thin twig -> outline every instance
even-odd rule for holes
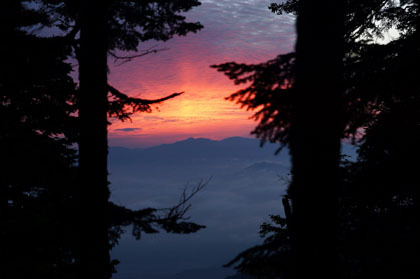
[[[157,209],[157,211],[166,211],[168,216],[164,219],[169,219],[188,220],[184,216],[191,206],[192,205],[187,203],[200,191],[209,183],[212,177],[211,177],[205,181],[202,179],[192,190],[188,195],[187,191],[189,187],[188,183],[184,188],[182,193],[177,204],[174,206],[170,208],[165,208]]]
[[[108,51],[108,54],[114,58],[114,63],[120,60],[122,60],[122,62],[121,63],[116,65],[116,66],[120,66],[136,58],[142,57],[152,53],[156,53],[162,51],[168,50],[170,48],[162,48],[156,49],[156,46],[153,46],[145,50],[141,51],[141,53],[135,55],[127,56],[120,56],[115,53],[116,52]]]

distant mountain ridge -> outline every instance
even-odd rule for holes
[[[268,161],[274,161],[289,162],[289,152],[286,146],[278,155],[274,156],[280,145],[267,142],[262,148],[260,145],[260,140],[240,137],[231,137],[219,141],[203,138],[190,138],[169,144],[164,144],[147,148],[110,147],[109,160],[110,164],[117,164],[121,166],[128,165],[161,164],[165,165],[197,163],[198,164],[204,163],[209,160],[214,161],[225,162],[235,160]],[[354,161],[356,157],[355,148],[348,144],[342,144],[343,153],[350,155]]]
[[[259,140],[239,137],[231,137],[219,141],[202,138],[190,138],[170,144],[165,144],[147,148],[136,148],[132,149],[123,147],[110,147],[110,163],[117,162],[120,164],[143,164],[146,160],[148,164],[155,162],[164,163],[174,163],[174,161],[181,163],[187,161],[214,160],[222,161],[224,160],[239,159],[264,160],[268,158],[276,160],[284,159],[288,159],[288,153],[283,151],[279,156],[274,156],[275,151],[278,149],[279,145],[266,143],[261,149]]]

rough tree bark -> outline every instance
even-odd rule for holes
[[[82,8],[81,19],[80,44],[79,77],[80,84],[79,109],[80,128],[79,157],[80,197],[81,201],[80,216],[82,226],[81,241],[81,274],[83,278],[110,278],[111,276],[106,216],[106,206],[109,196],[107,176],[107,154],[108,150],[107,135],[107,37],[106,29],[107,23],[107,1],[99,0],[91,0],[89,1],[81,1]]]
[[[297,21],[296,64],[296,88],[291,126],[290,151],[292,159],[292,182],[289,189],[289,194],[292,200],[292,246],[294,258],[294,278],[337,278],[336,232],[337,228],[337,192],[339,181],[338,175],[340,151],[340,139],[342,131],[342,90],[341,86],[344,31],[344,1],[338,0],[315,1],[311,0],[300,0]]]

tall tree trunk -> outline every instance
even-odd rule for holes
[[[292,182],[289,189],[289,194],[292,199],[292,246],[295,266],[295,278],[337,278],[337,261],[336,244],[337,222],[337,194],[339,179],[340,138],[342,133],[342,91],[341,82],[343,70],[344,18],[344,0],[334,0],[316,1],[310,0],[300,0],[297,20],[296,67],[297,67],[295,88],[294,113],[291,125],[290,151],[292,159]]]
[[[414,48],[415,50],[413,56],[413,61],[417,62],[415,67],[418,67],[420,60],[420,0],[415,0],[414,2],[417,6],[417,11],[415,23],[416,30],[415,33],[414,40],[416,43]],[[419,278],[420,274],[420,271],[418,267],[418,259],[420,259],[420,238],[418,237],[413,245],[416,252],[415,256],[410,256],[417,259],[417,264],[410,265],[410,272],[413,278]],[[417,189],[415,196],[415,215],[417,222],[415,224],[413,230],[416,232],[420,232],[420,222],[418,222],[420,219],[420,189]]]
[[[79,164],[81,211],[80,217],[82,222],[81,233],[81,269],[83,278],[111,278],[106,215],[106,207],[109,196],[107,176],[107,154],[108,150],[107,139],[107,37],[106,29],[107,23],[107,1],[99,0],[81,1],[82,8],[81,19],[79,72],[80,90],[80,100],[79,115],[80,123]]]

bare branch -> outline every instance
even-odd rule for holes
[[[80,30],[80,24],[76,23],[69,32],[65,36],[66,39],[71,40],[75,40],[76,42],[76,36]]]
[[[132,235],[139,239],[143,233],[158,233],[160,228],[171,233],[192,233],[204,228],[205,226],[186,221],[185,215],[191,206],[192,205],[187,203],[201,190],[208,184],[211,179],[211,176],[207,181],[202,180],[193,188],[191,192],[188,191],[189,188],[188,183],[184,188],[178,203],[174,206],[170,208],[155,209],[153,208],[147,208],[139,210],[132,210],[115,204],[111,202],[108,204],[109,208],[110,218],[112,226],[127,226],[131,224],[133,225]]]
[[[152,53],[155,53],[167,50],[170,48],[156,48],[156,45],[142,51],[138,54],[129,56],[120,56],[115,53],[116,52],[108,51],[108,54],[114,58],[114,63],[120,60],[121,61],[122,59],[122,62],[121,63],[116,65],[116,66],[120,66],[136,58],[142,57]]]
[[[115,96],[115,97],[125,101],[140,105],[147,105],[159,103],[164,101],[175,97],[180,95],[184,93],[185,92],[178,92],[159,99],[149,100],[138,98],[129,97],[115,88],[110,85],[108,85],[108,89],[111,94]]]
[[[112,96],[108,103],[108,115],[111,117],[116,117],[123,121],[127,120],[131,120],[130,115],[137,112],[151,112],[152,110],[151,105],[159,103],[178,96],[185,92],[174,93],[165,97],[159,99],[149,100],[138,98],[129,97],[112,86],[108,85],[108,91]]]
[[[186,213],[190,208],[192,206],[188,202],[200,191],[209,183],[212,177],[211,177],[206,180],[200,180],[200,182],[194,187],[192,189],[190,193],[188,193],[188,189],[190,188],[188,184],[185,186],[177,204],[174,206],[170,208],[165,208],[157,209],[157,211],[166,211],[166,218],[163,219],[184,220],[190,219],[185,217],[184,217]]]

